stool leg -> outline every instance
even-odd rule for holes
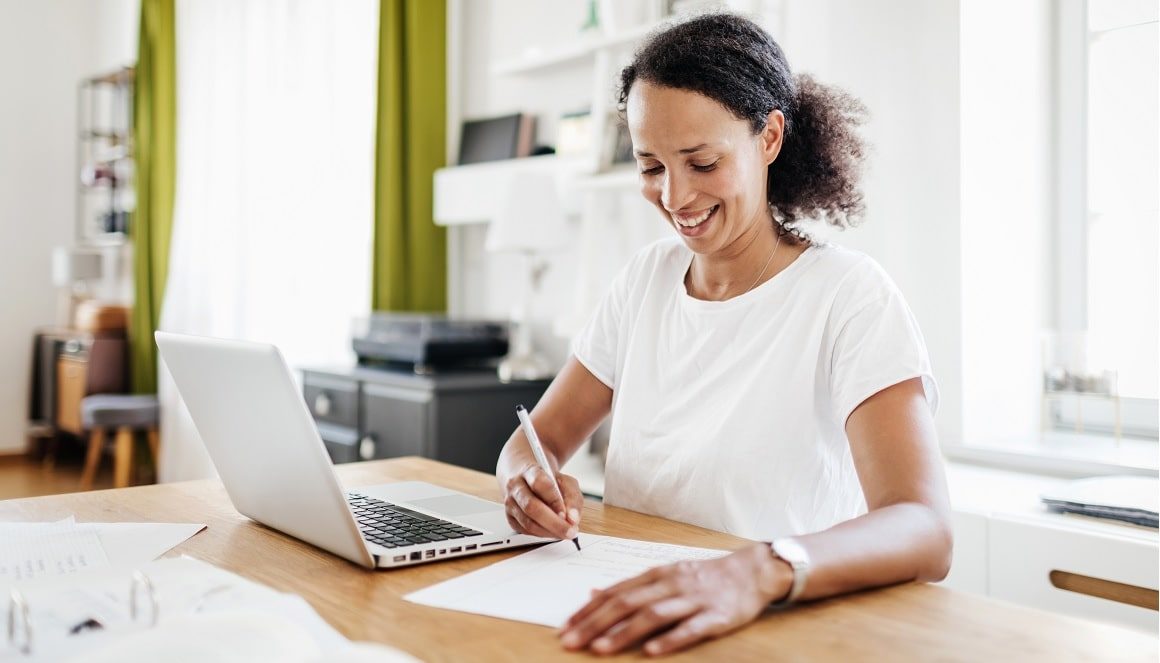
[[[80,488],[85,491],[91,490],[97,469],[98,469],[101,455],[105,442],[105,430],[101,427],[94,427],[90,433],[85,463],[80,482]]]
[[[122,427],[117,430],[114,446],[114,486],[118,488],[127,487],[130,483],[130,473],[132,468],[133,444],[133,433],[130,427]]]
[[[147,431],[148,441],[152,456],[154,467],[156,470],[159,459],[159,430],[155,427],[150,427]]]

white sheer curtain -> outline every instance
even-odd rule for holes
[[[349,327],[352,316],[366,313],[369,307],[378,26],[377,0],[178,0],[176,7],[178,99],[177,185],[168,280],[160,327],[168,331],[277,343],[292,367],[349,360]],[[162,403],[160,480],[173,481],[213,475],[212,467],[167,371],[161,366],[158,391]]]

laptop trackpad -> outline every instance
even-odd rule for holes
[[[408,500],[408,503],[431,513],[440,514],[450,517],[459,517],[488,512],[492,512],[502,509],[496,503],[483,500],[464,495],[447,495],[436,497],[413,500]]]

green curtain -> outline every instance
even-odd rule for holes
[[[174,0],[141,0],[138,55],[134,92],[134,155],[136,166],[137,208],[131,223],[131,234],[133,239],[135,300],[129,330],[132,389],[138,393],[155,393],[157,384],[157,361],[153,332],[158,327],[167,273],[175,187],[176,93]]]
[[[372,307],[376,310],[443,311],[446,306],[446,230],[433,223],[433,174],[445,162],[446,3],[441,0],[381,0],[379,57]]]

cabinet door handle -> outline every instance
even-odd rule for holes
[[[360,439],[358,447],[358,452],[360,460],[370,460],[375,457],[376,443],[373,435],[369,434]]]
[[[324,392],[320,392],[315,398],[313,408],[316,415],[321,416],[327,416],[330,414],[332,402],[330,398]]]

